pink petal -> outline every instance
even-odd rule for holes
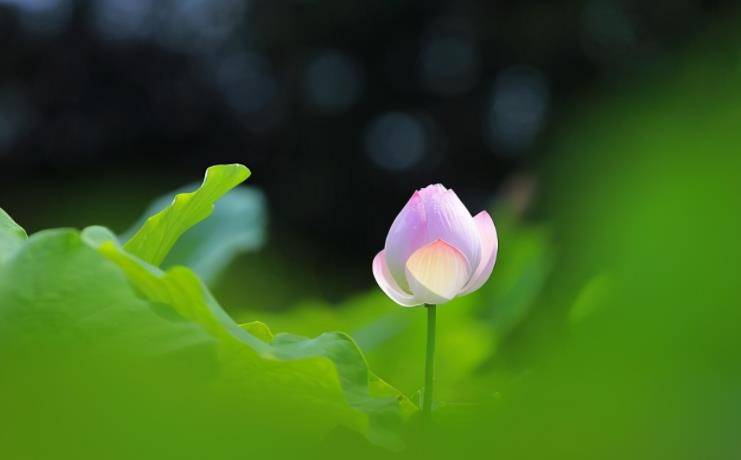
[[[383,250],[376,255],[373,261],[372,267],[374,276],[379,286],[388,297],[398,304],[407,307],[418,305],[424,302],[415,300],[414,296],[409,294],[399,287],[389,271],[386,258],[385,250]]]
[[[443,240],[438,240],[414,252],[407,262],[406,269],[407,278],[412,292],[417,300],[422,303],[441,304],[453,299],[470,279],[471,271],[469,264],[463,253]]]
[[[405,272],[406,261],[416,250],[428,243],[426,222],[423,202],[419,192],[415,192],[394,221],[387,236],[385,244],[386,262],[391,275],[398,285],[404,289],[408,288]]]
[[[481,243],[478,230],[470,213],[454,191],[446,189],[441,185],[437,184],[419,190],[424,206],[424,211],[427,227],[427,243],[442,239],[460,251],[471,264],[471,268],[478,267],[480,260]]]
[[[481,243],[481,260],[471,279],[461,294],[466,294],[474,291],[478,289],[487,281],[491,274],[497,257],[498,247],[498,238],[496,228],[490,215],[486,211],[482,211],[473,218],[476,224],[480,235]]]

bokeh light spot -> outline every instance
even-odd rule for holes
[[[305,96],[309,103],[321,112],[333,114],[345,111],[356,102],[363,89],[363,76],[362,71],[354,59],[338,51],[330,50],[318,53],[308,64],[305,83]]]
[[[390,112],[380,116],[371,123],[367,129],[365,139],[366,149],[371,160],[382,168],[395,171],[399,171],[411,168],[420,162],[424,157],[428,147],[428,137],[423,122],[414,116],[399,112]]]
[[[462,93],[471,89],[478,79],[479,69],[479,52],[474,42],[467,38],[455,36],[438,36],[425,43],[421,53],[421,76],[423,84],[430,90],[439,94],[448,96]]]
[[[92,19],[99,34],[105,38],[119,40],[149,37],[153,27],[153,0],[99,0],[92,5]]]
[[[92,19],[99,34],[106,38],[117,40],[146,39],[152,40],[166,48],[190,53],[213,49],[227,41],[243,20],[246,7],[245,2],[237,0],[193,0],[157,2],[153,0],[99,0],[92,5]]]
[[[517,153],[530,147],[543,126],[549,103],[549,92],[545,76],[538,70],[530,67],[516,66],[502,71],[496,80],[490,102],[489,112],[485,124],[485,135],[495,151],[510,154]]]

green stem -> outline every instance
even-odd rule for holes
[[[427,342],[426,351],[425,374],[425,383],[423,393],[423,399],[422,412],[424,416],[429,417],[431,410],[433,397],[434,371],[434,361],[436,334],[436,306],[432,304],[425,304],[427,311]]]

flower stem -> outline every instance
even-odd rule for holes
[[[422,410],[423,416],[430,417],[433,397],[434,369],[434,361],[436,334],[436,306],[433,304],[425,304],[427,311],[427,341],[426,350],[425,373],[425,383],[423,393],[423,401]]]

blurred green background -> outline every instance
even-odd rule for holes
[[[414,420],[405,434],[406,451],[389,454],[345,432],[334,433],[317,447],[304,440],[278,448],[252,440],[282,438],[230,413],[211,429],[197,424],[205,444],[221,446],[214,458],[242,458],[242,452],[369,458],[380,456],[522,458],[738,458],[741,405],[739,193],[741,158],[741,39],[737,9],[731,2],[571,2],[560,6],[538,2],[387,3],[381,6],[355,2],[214,2],[210,14],[177,6],[201,2],[109,2],[0,2],[5,43],[0,104],[0,205],[30,232],[49,227],[103,224],[124,235],[144,213],[152,200],[200,177],[205,164],[240,161],[255,174],[238,194],[219,203],[214,216],[191,231],[211,238],[205,253],[194,253],[185,239],[166,263],[194,267],[236,322],[263,321],[276,331],[313,337],[325,331],[344,330],[357,341],[374,373],[416,401],[422,384],[425,316],[420,309],[399,309],[374,286],[369,261],[382,246],[387,228],[414,188],[438,181],[455,188],[473,213],[489,208],[499,232],[500,250],[492,278],[479,292],[439,307],[436,424],[421,429]],[[204,452],[175,448],[165,434],[149,454],[175,458]],[[152,442],[127,433],[130,456]],[[188,397],[187,388],[163,402],[161,414]],[[180,27],[166,28],[168,13],[179,12]],[[150,428],[170,423],[165,417],[147,422]],[[193,412],[213,417],[212,408],[195,408]]]

